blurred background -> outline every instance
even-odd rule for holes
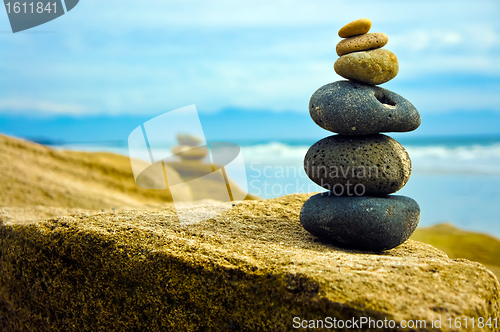
[[[390,134],[407,148],[413,163],[413,172],[409,182],[398,194],[410,196],[420,203],[422,211],[421,225],[426,226],[448,221],[461,228],[500,236],[500,219],[497,207],[500,201],[500,19],[499,1],[383,1],[358,1],[354,4],[337,1],[178,1],[82,0],[72,11],[53,21],[13,35],[5,11],[0,17],[0,133],[63,149],[113,152],[128,155],[127,138],[134,128],[153,117],[187,105],[196,104],[207,141],[227,141],[240,145],[247,169],[247,183],[250,193],[265,198],[297,192],[320,191],[303,173],[302,162],[308,147],[318,140],[331,134],[315,125],[308,113],[309,97],[322,85],[342,79],[333,70],[340,27],[356,19],[366,17],[373,21],[371,32],[385,32],[389,37],[387,48],[399,58],[399,76],[382,86],[403,96],[415,105],[422,115],[422,126],[412,133]]]

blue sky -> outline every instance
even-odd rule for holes
[[[291,111],[307,114],[309,97],[319,86],[341,79],[332,68],[337,57],[334,46],[340,39],[337,34],[338,28],[353,20],[367,16],[373,23],[371,32],[385,32],[389,37],[389,43],[384,47],[395,53],[400,62],[400,72],[397,78],[381,86],[398,93],[410,100],[422,114],[483,110],[500,112],[500,1],[358,1],[354,4],[344,1],[178,1],[82,0],[72,11],[53,21],[25,32],[11,34],[6,12],[0,13],[0,113],[45,116],[77,115],[154,115],[195,103],[200,113],[211,113],[229,109],[256,110],[272,112]]]

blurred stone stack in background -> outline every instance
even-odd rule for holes
[[[379,133],[386,132],[409,132],[419,127],[421,121],[419,112],[409,101],[394,92],[375,86],[391,80],[398,74],[399,66],[396,56],[387,49],[382,49],[388,42],[388,37],[383,33],[368,33],[372,22],[368,19],[359,19],[339,29],[339,37],[346,38],[339,42],[336,49],[340,57],[334,64],[335,72],[348,80],[330,83],[319,88],[311,97],[309,107],[311,117],[320,127],[338,134],[327,137],[315,143],[307,152],[304,162],[305,170],[310,179],[329,191],[311,197],[302,207],[300,220],[304,228],[316,236],[338,245],[354,249],[378,251],[394,248],[407,240],[417,227],[420,216],[420,209],[417,203],[409,197],[391,195],[405,186],[411,174],[411,161],[407,152],[395,139]]]
[[[207,155],[208,151],[206,146],[199,146],[202,142],[202,140],[194,135],[184,134],[177,134],[177,138],[179,145],[172,148],[172,152],[176,155],[183,161],[189,160],[192,161],[199,161]]]

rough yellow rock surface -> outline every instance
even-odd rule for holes
[[[354,52],[363,51],[380,48],[384,46],[388,43],[388,37],[386,34],[377,32],[378,33],[369,33],[357,36],[344,39],[339,42],[336,47],[336,53],[340,56]]]
[[[344,26],[340,29],[338,33],[339,37],[344,38],[350,37],[367,33],[370,30],[372,23],[368,18],[362,18],[349,23]]]
[[[377,49],[373,50],[350,53],[339,57],[334,64],[334,68],[337,74],[347,79],[353,79],[367,84],[376,85],[384,83],[392,79],[398,74],[399,68],[399,64],[396,56],[390,51],[386,49]]]
[[[340,249],[320,242],[303,229],[299,221],[300,208],[309,195],[297,194],[264,201],[246,201],[219,216],[188,227],[179,226],[172,207],[156,210],[133,210],[102,213],[82,213],[39,220],[9,218],[0,228],[0,331],[11,331],[293,331],[293,318],[312,319],[365,317],[393,320],[398,324],[403,320],[418,319],[427,321],[460,317],[499,317],[499,284],[495,276],[482,265],[462,259],[449,259],[446,254],[428,245],[411,240],[394,249],[378,254]],[[435,331],[452,331],[444,325]],[[416,331],[431,331],[429,326]]]

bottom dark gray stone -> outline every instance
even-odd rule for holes
[[[304,228],[315,236],[343,247],[362,250],[379,251],[390,249],[399,245],[408,239],[417,227],[420,217],[420,208],[416,201],[408,197],[403,196],[391,195],[381,197],[361,196],[336,196],[329,192],[314,195],[307,200],[301,209],[300,221]]]

